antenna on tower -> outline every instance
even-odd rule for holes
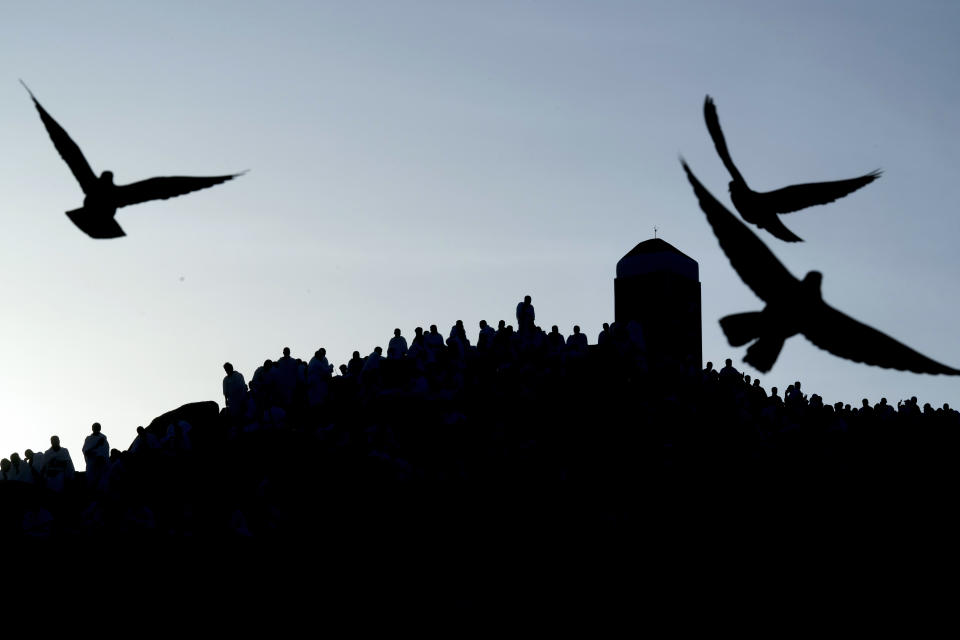
[[[656,240],[657,234],[657,228],[658,227],[654,226],[654,236]]]

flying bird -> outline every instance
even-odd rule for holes
[[[787,338],[800,333],[816,346],[839,357],[876,366],[922,373],[960,375],[960,370],[943,365],[919,353],[879,331],[857,321],[826,304],[821,297],[822,274],[816,271],[809,272],[802,281],[795,278],[752,231],[710,194],[681,159],[683,167],[704,212],[722,248],[738,275],[767,305],[762,311],[733,314],[720,319],[720,324],[730,344],[737,347],[752,342],[743,360],[764,373],[772,368]]]
[[[112,171],[103,171],[98,179],[79,148],[66,132],[47,112],[37,100],[25,83],[20,82],[28,92],[55,147],[79,183],[85,195],[83,207],[65,212],[72,222],[91,237],[100,239],[120,237],[126,235],[115,219],[117,208],[158,199],[166,199],[213,186],[235,178],[243,173],[206,177],[170,176],[152,178],[125,185],[114,185]]]
[[[732,178],[729,187],[732,202],[744,220],[765,229],[778,238],[788,242],[802,242],[800,238],[793,233],[780,221],[778,214],[794,212],[808,207],[830,203],[855,191],[877,179],[882,172],[877,170],[856,178],[844,180],[793,185],[769,192],[757,192],[750,189],[742,175],[732,161],[719,121],[713,100],[708,94],[704,104],[704,114],[707,127],[719,155]]]

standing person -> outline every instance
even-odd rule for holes
[[[109,455],[109,446],[106,436],[101,433],[101,424],[94,422],[91,428],[92,433],[86,437],[82,449],[86,465],[86,478],[88,486],[94,487],[98,486],[101,478],[105,472]]]
[[[222,385],[226,406],[233,414],[242,413],[246,410],[247,386],[243,376],[239,371],[235,371],[232,364],[228,362],[222,365],[226,373]]]
[[[495,331],[487,324],[485,320],[480,320],[479,324],[480,330],[478,338],[477,346],[479,350],[483,351],[490,348],[492,344]]]
[[[272,406],[274,393],[274,364],[271,360],[267,359],[262,366],[256,369],[251,380],[250,389],[259,410]]]
[[[22,460],[17,452],[11,454],[10,459],[12,467],[13,479],[28,484],[33,484],[34,482],[33,472],[29,462]]]
[[[42,471],[43,461],[43,452],[36,453],[31,449],[25,449],[24,458],[30,467],[34,481],[41,486],[43,485]]]
[[[275,385],[275,390],[277,394],[277,400],[283,407],[287,407],[291,404],[298,380],[298,371],[299,365],[296,359],[291,358],[289,347],[284,347],[283,352],[283,356],[276,362],[274,367]]]
[[[535,315],[535,311],[532,302],[531,296],[527,295],[522,302],[518,303],[516,311],[516,316],[518,324],[518,332],[524,332],[532,329],[534,325]]]
[[[566,345],[569,351],[581,355],[587,353],[588,343],[586,334],[581,333],[580,327],[576,324],[573,328],[573,334],[568,337],[566,341]]]
[[[60,446],[60,439],[55,435],[50,438],[51,446],[43,455],[43,474],[47,488],[57,492],[62,492],[69,481],[73,478],[75,471],[71,456],[66,448]]]
[[[387,355],[388,359],[402,359],[407,353],[408,349],[406,339],[401,335],[401,331],[399,328],[395,328],[394,333],[394,337],[389,341]]]
[[[359,378],[364,365],[364,359],[360,357],[359,351],[354,351],[351,359],[348,363],[348,375]]]
[[[611,342],[611,335],[610,328],[608,323],[603,323],[603,328],[599,335],[598,334],[597,344],[603,346],[609,345],[607,344]]]

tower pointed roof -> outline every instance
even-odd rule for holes
[[[699,270],[697,262],[661,238],[652,238],[639,243],[618,261],[615,274],[619,278],[646,274],[663,271],[673,273],[697,281],[699,280]]]

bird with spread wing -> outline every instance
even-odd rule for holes
[[[24,82],[20,82],[26,88],[56,149],[79,183],[85,195],[83,207],[65,212],[72,222],[91,237],[100,239],[120,237],[126,235],[115,219],[117,208],[159,199],[167,199],[210,187],[233,179],[243,173],[206,177],[174,176],[156,177],[125,185],[114,185],[112,171],[103,171],[98,179],[79,148],[66,131],[47,113]]]
[[[879,331],[857,321],[826,304],[821,297],[822,275],[816,271],[809,272],[802,281],[793,276],[757,236],[711,195],[695,176],[685,162],[681,161],[689,181],[723,251],[742,280],[767,305],[762,311],[734,314],[721,319],[720,324],[730,344],[737,347],[752,342],[743,360],[764,373],[772,368],[787,338],[800,333],[816,346],[842,358],[876,366],[920,373],[960,375],[960,370],[938,363]]]
[[[704,104],[704,115],[707,127],[719,155],[732,178],[729,187],[732,202],[744,220],[768,231],[779,239],[789,242],[803,241],[783,224],[777,215],[793,212],[813,206],[827,204],[847,195],[874,181],[882,174],[877,170],[856,178],[825,182],[798,184],[767,192],[756,192],[750,189],[742,175],[732,161],[719,121],[716,108],[712,98],[708,94]]]

